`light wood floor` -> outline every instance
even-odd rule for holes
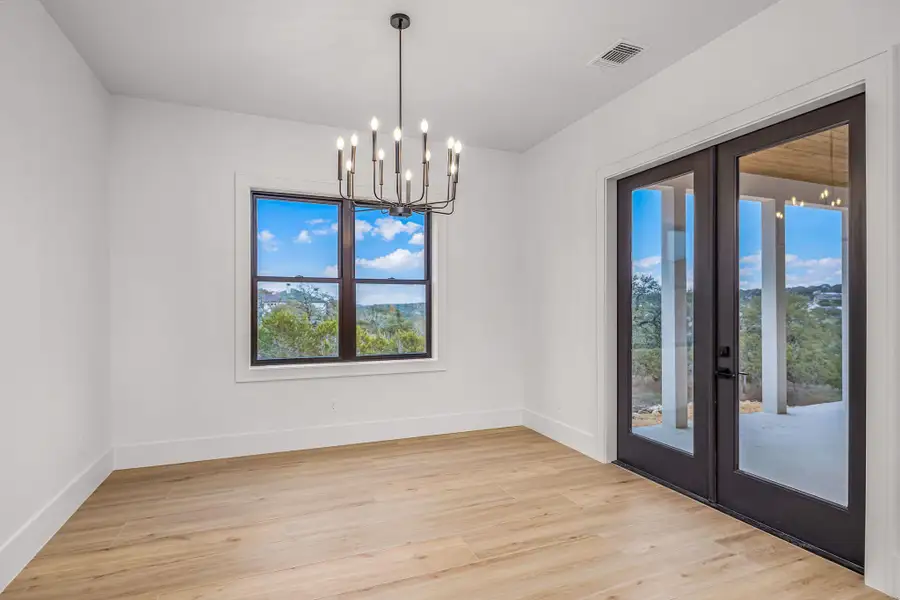
[[[646,600],[670,598],[749,600],[794,599],[866,600],[886,597],[864,587],[860,576],[615,466],[601,465],[527,429],[512,429],[114,472],[2,595],[2,600],[137,598],[167,600],[208,598],[252,600],[325,598],[491,600],[528,598]]]

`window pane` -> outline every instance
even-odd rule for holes
[[[739,470],[845,506],[848,502],[848,409],[854,399],[847,385],[849,359],[847,307],[852,300],[848,290],[849,206],[852,202],[849,174],[849,125],[843,125],[766,149],[740,158],[739,246],[740,350]]]
[[[339,283],[287,283],[259,282],[257,298],[257,360],[323,357],[338,357],[338,327]]]
[[[632,433],[692,454],[694,446],[693,411],[693,324],[694,216],[693,175],[689,173],[648,187],[634,190],[632,198]]]
[[[426,287],[421,285],[358,284],[356,305],[357,321],[357,354],[361,356],[366,355],[383,355],[420,354],[426,352]]]
[[[384,215],[378,212],[364,212],[356,214],[355,227],[356,249],[355,263],[357,279],[425,279],[425,246],[426,234],[424,216],[416,214],[406,218],[397,218]]]
[[[279,200],[260,197],[257,201],[257,273],[261,276],[294,277],[338,277],[339,253],[339,207],[335,204]]]

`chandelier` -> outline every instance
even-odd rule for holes
[[[371,123],[372,151],[372,197],[357,197],[355,191],[358,137],[354,132],[350,139],[350,155],[348,160],[344,160],[344,139],[340,136],[337,141],[338,187],[341,198],[351,201],[355,211],[379,211],[397,217],[408,217],[415,213],[448,215],[454,212],[459,172],[459,163],[462,146],[461,142],[451,137],[447,142],[446,197],[438,201],[429,201],[431,153],[428,147],[428,122],[423,119],[420,125],[422,137],[421,172],[421,190],[415,197],[412,192],[413,171],[409,169],[403,172],[403,154],[402,92],[402,31],[410,26],[410,19],[406,14],[398,13],[391,16],[390,25],[398,31],[399,87],[398,124],[393,133],[394,181],[393,200],[384,193],[384,150],[378,147],[379,120],[373,116]]]

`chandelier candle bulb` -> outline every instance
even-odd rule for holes
[[[461,154],[462,146],[461,142],[457,140],[454,146],[455,158],[455,162],[454,183],[458,183],[459,171],[459,165]]]

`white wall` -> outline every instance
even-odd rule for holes
[[[607,264],[598,264],[596,249],[608,249],[605,233],[597,228],[598,172],[611,173],[639,156],[652,155],[655,148],[668,148],[676,138],[701,137],[704,130],[716,129],[716,123],[770,99],[888,50],[900,40],[900,3],[892,0],[783,0],[527,152],[524,161],[527,213],[534,221],[525,228],[541,232],[539,245],[526,247],[527,280],[531,282],[529,311],[537,335],[526,357],[526,409],[545,422],[555,422],[555,430],[571,438],[590,437],[588,445],[602,459],[609,444],[604,412],[598,413],[598,373],[605,390],[614,374],[616,357],[606,349],[607,339],[616,332],[607,322],[598,336],[597,309],[604,304],[605,287]],[[564,219],[548,219],[542,209],[549,202],[566,208]],[[878,557],[879,587],[893,585],[882,576],[887,570],[884,555]],[[880,523],[866,529],[870,531],[895,524]]]
[[[517,155],[467,148],[456,214],[449,218],[447,331],[446,372],[235,384],[234,361],[234,173],[315,181],[334,180],[334,139],[350,131],[120,97],[114,98],[111,158],[112,389],[117,466],[168,462],[519,423],[523,399],[521,338],[525,320],[514,291],[521,281],[518,216],[511,209],[516,178]]]
[[[106,476],[91,469],[109,451],[111,443],[108,384],[108,253],[106,212],[108,95],[37,0],[10,0],[0,3],[0,272],[3,282],[0,303],[0,590],[37,550],[92,489],[80,476],[88,470],[88,479]]]

